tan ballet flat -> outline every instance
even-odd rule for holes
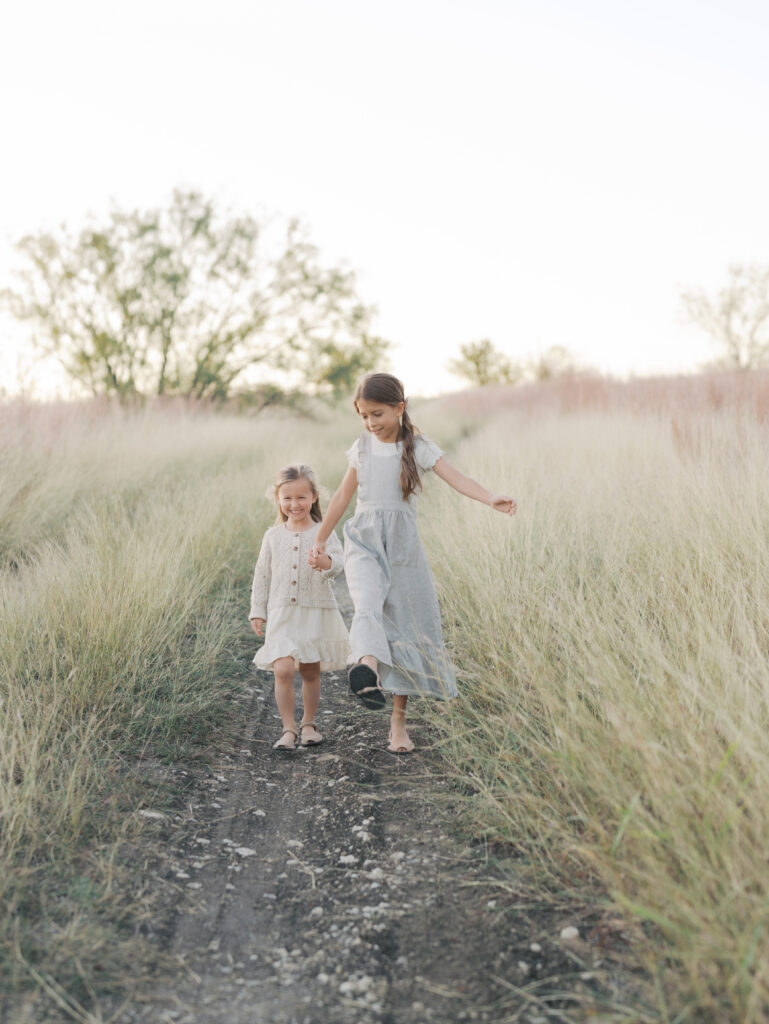
[[[305,728],[310,728],[315,730],[317,738],[311,738],[306,740],[302,737],[299,744],[303,747],[309,747],[319,745],[323,742],[323,737],[317,728],[315,721],[307,722],[303,721],[300,725],[300,732]]]
[[[297,743],[299,739],[299,734],[296,729],[288,728],[284,728],[280,737],[277,742],[273,745],[273,750],[282,751],[295,751]],[[283,742],[285,736],[293,736],[291,744]]]

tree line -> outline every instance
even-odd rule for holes
[[[110,395],[123,400],[138,396],[179,396],[222,402],[236,395],[262,405],[284,398],[292,389],[324,397],[349,393],[359,375],[377,365],[389,344],[370,329],[375,309],[358,298],[353,272],[324,264],[299,222],[293,219],[283,228],[251,216],[224,216],[213,201],[194,191],[175,191],[168,207],[146,211],[114,209],[105,222],[74,232],[66,229],[29,235],[17,244],[26,264],[17,273],[18,286],[2,293],[5,306],[20,320],[30,324],[37,351],[58,358],[69,377],[91,395]]]
[[[223,215],[214,201],[195,191],[176,191],[167,207],[143,211],[114,209],[105,221],[74,232],[66,228],[28,235],[17,243],[25,264],[17,273],[18,286],[4,290],[0,298],[13,315],[31,326],[33,343],[40,353],[57,356],[68,375],[88,393],[126,398],[169,395],[216,401],[237,398],[260,407],[301,394],[335,399],[350,394],[359,375],[382,365],[391,344],[371,330],[375,309],[358,298],[354,273],[339,266],[327,266],[300,223],[293,219],[278,231],[274,222],[245,215]],[[696,288],[681,294],[686,317],[717,340],[722,352],[721,365],[744,369],[769,362],[769,267],[733,265],[725,286],[715,295]],[[541,380],[578,372],[572,356],[563,346],[553,346],[536,358],[516,361],[497,349],[489,338],[466,343],[447,365],[452,373],[474,386]]]

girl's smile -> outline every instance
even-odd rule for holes
[[[286,525],[289,529],[298,530],[307,529],[314,524],[311,515],[311,510],[316,497],[309,482],[304,477],[298,480],[285,483],[280,486],[278,493],[278,503],[282,513],[286,518]]]
[[[392,443],[397,441],[400,430],[400,419],[405,407],[404,403],[393,406],[360,398],[355,405],[365,428],[380,440],[386,443]]]

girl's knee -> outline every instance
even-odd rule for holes
[[[313,663],[300,663],[299,668],[300,675],[304,684],[312,685],[320,683],[320,661]]]
[[[273,670],[276,680],[282,682],[288,680],[293,681],[295,673],[295,665],[293,657],[285,657],[274,660],[273,664]]]

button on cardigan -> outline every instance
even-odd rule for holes
[[[320,524],[316,523],[305,531],[291,531],[283,523],[269,528],[264,535],[254,574],[249,618],[267,619],[269,611],[281,607],[299,606],[321,608],[335,608],[337,604],[329,583],[343,568],[343,554],[341,545],[335,532],[329,536],[326,547],[332,562],[330,569],[318,571],[309,566],[307,556],[312,547]]]

